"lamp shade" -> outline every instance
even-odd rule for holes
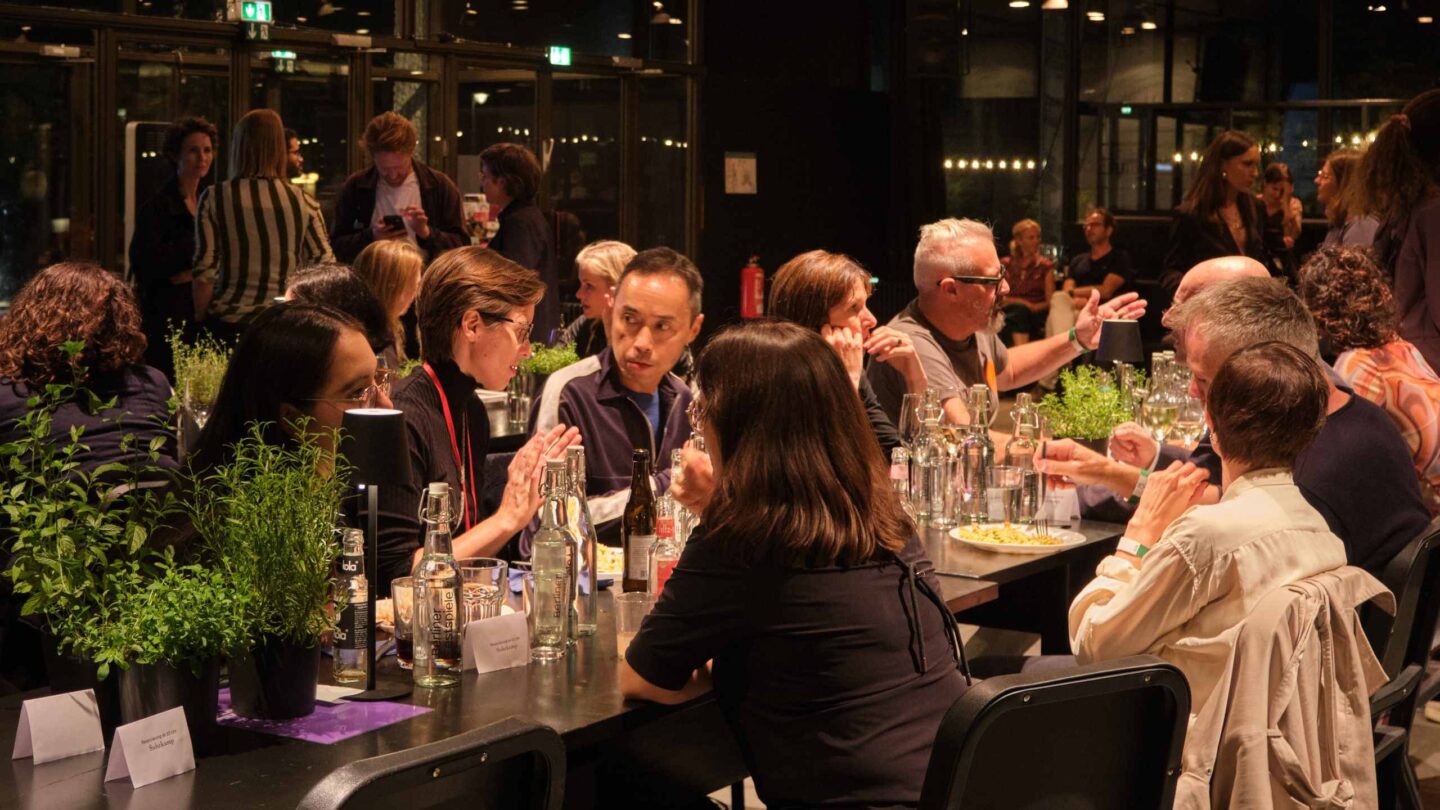
[[[352,483],[383,486],[397,485],[406,482],[409,453],[408,435],[402,411],[379,408],[363,408],[346,411],[342,419],[342,437],[340,453],[353,468]]]
[[[1143,346],[1139,322],[1132,320],[1107,320],[1102,323],[1096,361],[1103,364],[1116,362],[1141,363],[1144,359]]]

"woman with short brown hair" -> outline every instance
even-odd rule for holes
[[[411,443],[406,484],[382,488],[379,506],[379,586],[384,592],[392,578],[409,574],[419,557],[423,539],[415,505],[430,482],[446,482],[453,494],[454,550],[456,558],[494,555],[535,516],[540,504],[539,482],[546,458],[560,455],[579,438],[577,432],[562,425],[531,438],[512,458],[500,505],[492,515],[482,515],[485,461],[490,440],[490,421],[475,389],[503,390],[516,372],[518,363],[529,355],[535,305],[545,291],[536,274],[488,249],[467,246],[444,253],[425,272],[417,304],[423,366],[394,386],[393,403],[404,412]]]
[[[761,799],[769,806],[912,806],[917,802],[938,723],[967,684],[957,628],[912,524],[890,486],[878,447],[867,435],[865,417],[841,361],[815,332],[787,322],[763,321],[721,331],[706,348],[697,364],[700,393],[693,411],[712,458],[719,486],[650,615],[626,652],[620,681],[625,696],[675,704],[706,690],[710,660],[721,708],[735,732]]]
[[[289,274],[305,265],[333,261],[323,217],[316,201],[288,180],[288,158],[283,122],[273,110],[259,109],[246,113],[234,127],[229,157],[230,177],[203,192],[196,217],[196,258],[194,272],[195,315],[222,339],[236,339],[247,323],[285,291]]]

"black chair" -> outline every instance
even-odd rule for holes
[[[1435,520],[1386,565],[1379,578],[1395,596],[1396,610],[1393,616],[1373,605],[1367,605],[1362,615],[1365,633],[1391,680],[1371,696],[1370,707],[1375,724],[1375,757],[1381,807],[1421,808],[1416,776],[1408,756],[1409,735],[1417,710],[1440,693],[1440,671],[1429,668],[1431,649],[1440,612],[1440,554],[1434,553],[1440,545],[1440,518]]]
[[[1057,671],[1001,676],[977,682],[951,707],[940,725],[921,794],[921,810],[947,810],[951,808],[1046,808],[1050,810],[1105,808],[1170,808],[1174,799],[1190,708],[1187,680],[1177,668],[1154,656],[1144,655]]]
[[[314,787],[299,804],[298,810],[355,810],[402,807],[412,810],[436,808],[558,810],[562,807],[566,766],[565,745],[554,730],[513,716],[484,727],[430,744],[357,761],[338,768]]]

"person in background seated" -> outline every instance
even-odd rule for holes
[[[989,327],[998,302],[1009,292],[1006,271],[995,250],[993,233],[987,225],[972,220],[946,219],[922,227],[914,258],[913,278],[918,296],[887,325],[911,337],[929,385],[946,393],[943,404],[948,422],[961,425],[970,421],[960,397],[961,388],[984,382],[990,389],[992,415],[998,410],[998,392],[1026,386],[1053,372],[1098,345],[1101,322],[1108,318],[1135,319],[1144,314],[1145,302],[1132,292],[1102,304],[1098,292],[1093,292],[1079,313],[1075,327],[1063,334],[1008,349]],[[901,372],[888,363],[875,363],[866,372],[878,400],[891,420],[896,421],[902,398],[909,386]]]
[[[1351,186],[1356,180],[1363,152],[1355,149],[1341,149],[1330,153],[1315,178],[1316,198],[1324,207],[1324,212],[1330,226],[1322,244],[1329,245],[1335,244],[1368,249],[1373,243],[1379,223],[1373,216],[1355,214],[1353,209],[1355,193]]]
[[[385,112],[372,119],[365,128],[364,142],[373,166],[347,177],[337,203],[330,237],[339,260],[352,263],[366,245],[382,240],[401,240],[419,249],[431,260],[448,250],[470,244],[465,227],[460,192],[452,179],[415,158],[417,134],[412,122],[393,112]],[[386,222],[387,217],[399,217],[399,222]]]
[[[849,256],[814,249],[795,257],[781,266],[770,283],[770,314],[796,323],[821,334],[840,356],[857,388],[872,429],[887,459],[894,448],[903,444],[897,428],[876,399],[868,378],[863,373],[866,356],[893,365],[905,380],[907,392],[921,394],[928,387],[925,372],[909,336],[889,326],[880,327],[866,304],[871,292],[871,275]]]
[[[1388,285],[1366,250],[1324,245],[1312,254],[1300,271],[1298,290],[1330,345],[1339,355],[1333,365],[1337,374],[1357,394],[1383,408],[1396,425],[1409,448],[1429,513],[1440,514],[1440,423],[1440,378],[1414,347],[1396,333],[1397,316]]]
[[[636,254],[635,249],[621,241],[603,240],[586,245],[576,256],[575,261],[579,282],[576,297],[582,305],[582,315],[565,328],[561,343],[574,345],[578,356],[582,358],[593,356],[609,345],[610,317],[616,285],[626,265]]]
[[[273,110],[259,109],[246,113],[235,126],[229,148],[229,179],[212,185],[201,194],[196,220],[196,248],[193,287],[195,314],[217,338],[229,342],[239,337],[246,324],[285,291],[290,273],[302,266],[334,260],[326,234],[323,215],[314,199],[287,180],[288,167],[282,121]]]
[[[1296,485],[1344,543],[1350,563],[1375,575],[1429,522],[1409,451],[1394,425],[1382,409],[1338,386],[1327,370],[1328,415],[1317,439],[1297,455],[1293,475]],[[1300,298],[1279,280],[1267,278],[1241,278],[1212,284],[1169,311],[1166,321],[1176,333],[1177,357],[1192,370],[1191,396],[1204,400],[1220,366],[1232,354],[1247,347],[1277,339],[1292,346],[1319,362],[1317,328]],[[1122,496],[1140,499],[1148,485],[1147,473],[1078,446],[1068,440],[1047,443],[1046,458],[1038,459],[1039,470],[1068,477],[1074,482],[1104,484]],[[1153,441],[1135,453],[1147,467],[1158,452]],[[1223,490],[1207,490],[1205,497],[1223,497]],[[1211,476],[1210,485],[1223,483]]]
[[[534,307],[545,291],[537,275],[490,250],[472,246],[446,252],[425,271],[417,306],[424,366],[395,385],[394,405],[404,412],[410,447],[405,484],[381,488],[378,507],[378,571],[374,574],[381,594],[387,593],[391,579],[410,574],[423,549],[422,526],[416,511],[423,491],[430,482],[447,482],[452,496],[455,557],[493,556],[535,516],[541,503],[540,484],[546,458],[563,456],[565,448],[579,440],[576,431],[560,426],[536,433],[515,455],[507,468],[507,482],[497,511],[482,515],[485,463],[490,437],[490,422],[475,389],[503,390],[516,372],[518,362],[531,355],[530,336]]]
[[[163,152],[175,167],[175,176],[141,206],[136,215],[129,251],[130,272],[136,283],[147,342],[145,361],[174,379],[173,356],[168,338],[172,329],[180,329],[184,335],[195,320],[192,278],[195,254],[195,217],[201,185],[209,176],[218,144],[218,130],[204,118],[186,117],[170,124],[165,133]]]
[[[668,247],[644,250],[633,257],[620,277],[611,314],[611,345],[599,353],[551,374],[535,407],[534,430],[539,435],[565,424],[576,426],[586,450],[586,490],[592,517],[603,539],[618,544],[619,518],[629,498],[634,448],[650,449],[656,494],[663,493],[670,483],[670,454],[683,446],[691,431],[685,412],[691,400],[691,389],[671,371],[698,333],[704,320],[700,308],[704,281],[692,261]]]
[[[1001,300],[1006,323],[1000,332],[1000,338],[1008,345],[1021,345],[1042,334],[1051,299],[1055,290],[1054,264],[1051,260],[1039,255],[1041,232],[1039,223],[1031,219],[1022,219],[1013,226],[1009,255],[1002,259],[1009,291]]]
[[[1203,470],[1178,462],[1153,476],[1115,554],[1100,561],[1094,580],[1075,598],[1068,613],[1072,648],[1080,664],[1146,653],[1164,658],[1183,672],[1190,687],[1192,716],[1203,714],[1209,700],[1229,700],[1229,695],[1214,688],[1235,644],[1234,628],[1243,623],[1255,605],[1275,589],[1346,565],[1346,548],[1296,485],[1292,473],[1297,457],[1315,439],[1325,418],[1330,391],[1324,372],[1310,354],[1281,342],[1265,342],[1233,352],[1216,370],[1209,386],[1207,418],[1222,465],[1224,495],[1217,505],[1195,505],[1207,482]]]
[[[770,807],[915,807],[940,721],[967,685],[957,629],[914,528],[888,484],[886,468],[845,368],[831,348],[813,331],[783,321],[764,321],[726,329],[713,338],[699,359],[700,394],[694,409],[719,478],[719,488],[652,610],[623,657],[620,686],[628,697],[678,704],[714,686],[719,705],[735,734],[761,800]]]
[[[1085,306],[1092,290],[1098,290],[1101,300],[1108,300],[1129,290],[1134,274],[1128,252],[1113,247],[1112,240],[1115,230],[1115,218],[1106,208],[1095,208],[1083,220],[1083,233],[1090,250],[1075,257],[1071,262],[1061,288],[1052,296],[1045,334],[1049,336],[1064,333],[1074,326],[1077,311]]]
[[[416,248],[397,240],[384,240],[367,246],[356,259],[353,269],[380,303],[389,322],[390,339],[394,347],[394,356],[386,358],[391,370],[396,369],[407,359],[406,352],[407,336],[401,318],[411,308],[419,292],[424,259]]]
[[[360,323],[345,312],[304,302],[285,302],[265,309],[241,339],[229,361],[213,410],[186,464],[199,472],[230,462],[232,445],[249,434],[253,424],[263,422],[266,442],[280,446],[293,441],[298,430],[310,431],[331,451],[345,411],[365,407],[391,407],[376,381],[376,359]]]
[[[384,359],[384,368],[392,371],[395,367],[395,349],[392,333],[383,308],[364,281],[347,265],[336,263],[325,263],[304,267],[295,273],[288,284],[285,297],[286,301],[298,301],[326,307],[345,313],[361,324],[374,354]]]

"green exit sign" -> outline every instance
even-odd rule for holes
[[[1121,106],[1120,111],[1121,115],[1127,116],[1131,115],[1133,111],[1131,106]]]
[[[571,48],[563,46],[550,46],[549,51],[549,61],[552,65],[561,66],[569,66],[572,64],[571,59]]]
[[[243,22],[253,22],[268,23],[273,21],[272,4],[269,0],[245,0],[241,5],[241,16]]]

